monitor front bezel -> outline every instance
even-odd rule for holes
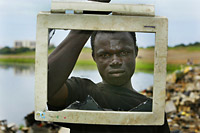
[[[165,94],[166,78],[167,47],[168,41],[168,20],[166,17],[162,17],[154,16],[156,17],[144,16],[118,16],[113,15],[71,14],[62,14],[46,12],[42,12],[38,14],[37,19],[36,53],[35,70],[35,119],[42,121],[60,122],[69,123],[92,124],[115,125],[164,125]],[[149,33],[155,33],[154,65],[154,76],[153,95],[153,99],[152,112],[134,112],[112,111],[99,111],[77,110],[49,111],[48,112],[47,105],[47,92],[48,60],[48,48],[49,30],[51,29],[86,30],[116,31],[142,32]]]

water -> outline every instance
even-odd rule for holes
[[[153,85],[153,73],[136,72],[132,77],[131,81],[132,79],[133,88],[138,91],[141,91],[152,85]],[[70,74],[70,78],[72,76],[76,76],[92,79],[93,82],[97,83],[102,81],[100,75],[97,70],[76,70],[78,71],[73,71],[71,75]]]
[[[13,122],[17,124],[17,125],[24,124],[24,118],[27,114],[32,112],[34,109],[34,85],[35,81],[34,72],[34,65],[6,65],[0,64],[0,120],[7,119],[9,123]],[[133,86],[136,90],[140,91],[148,87],[153,84],[153,74],[149,73],[140,72],[136,72],[132,78]],[[101,78],[97,70],[83,70],[79,69],[74,71],[73,71],[71,75],[69,76],[76,76],[88,78],[92,79],[95,83],[100,82],[101,82]]]
[[[23,119],[25,115],[33,111],[34,109],[34,68],[33,66],[15,65],[0,65],[0,120],[5,119],[7,119],[9,123],[12,122],[19,124],[23,124]]]

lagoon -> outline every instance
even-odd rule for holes
[[[34,65],[28,64],[0,64],[0,120],[7,119],[9,124],[10,123],[15,123],[18,125],[23,124],[24,126],[24,117],[28,114],[34,111],[34,86],[35,82],[34,69]],[[153,73],[139,72],[136,71],[134,75],[131,80],[132,80],[133,86],[136,90],[141,91],[150,86],[153,85]],[[77,76],[92,79],[95,83],[100,82],[101,82],[101,78],[97,70],[95,69],[87,69],[87,70],[79,68],[80,69],[75,69],[70,76]]]

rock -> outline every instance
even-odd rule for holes
[[[175,112],[176,112],[176,108],[173,101],[171,100],[166,102],[165,111],[166,113]]]

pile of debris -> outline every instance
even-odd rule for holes
[[[36,121],[34,118],[34,112],[33,112],[29,114],[25,117],[25,122],[27,127],[23,127],[21,130],[25,132],[34,133],[39,133],[37,132],[44,133],[57,133],[60,129],[61,128],[57,125],[51,122],[40,121]]]
[[[167,114],[168,123],[172,132],[183,133],[181,132],[191,133],[195,133],[200,132],[200,67],[196,66],[197,67],[193,67],[189,66],[181,70],[178,70],[171,74],[167,76],[166,95],[166,106],[165,110]],[[154,87],[151,87],[144,91],[147,96],[152,96],[152,88]]]
[[[21,131],[21,132],[26,133],[69,133],[70,130],[67,128],[61,127],[56,124],[52,123],[54,122],[37,121],[34,118],[34,112],[31,112],[31,113],[24,117],[25,122],[26,126],[21,125],[19,128],[16,124],[12,123],[7,124],[7,120],[0,120],[0,133],[14,133],[18,132],[17,133]]]
[[[187,67],[181,71],[177,71],[168,77],[167,82],[167,94],[166,101],[167,99],[166,106],[166,111],[168,118],[168,120],[171,130],[180,130],[184,132],[200,132],[200,67]]]
[[[7,120],[0,120],[0,133],[14,133],[18,131],[18,128],[16,124],[15,123],[11,123],[7,124]]]

